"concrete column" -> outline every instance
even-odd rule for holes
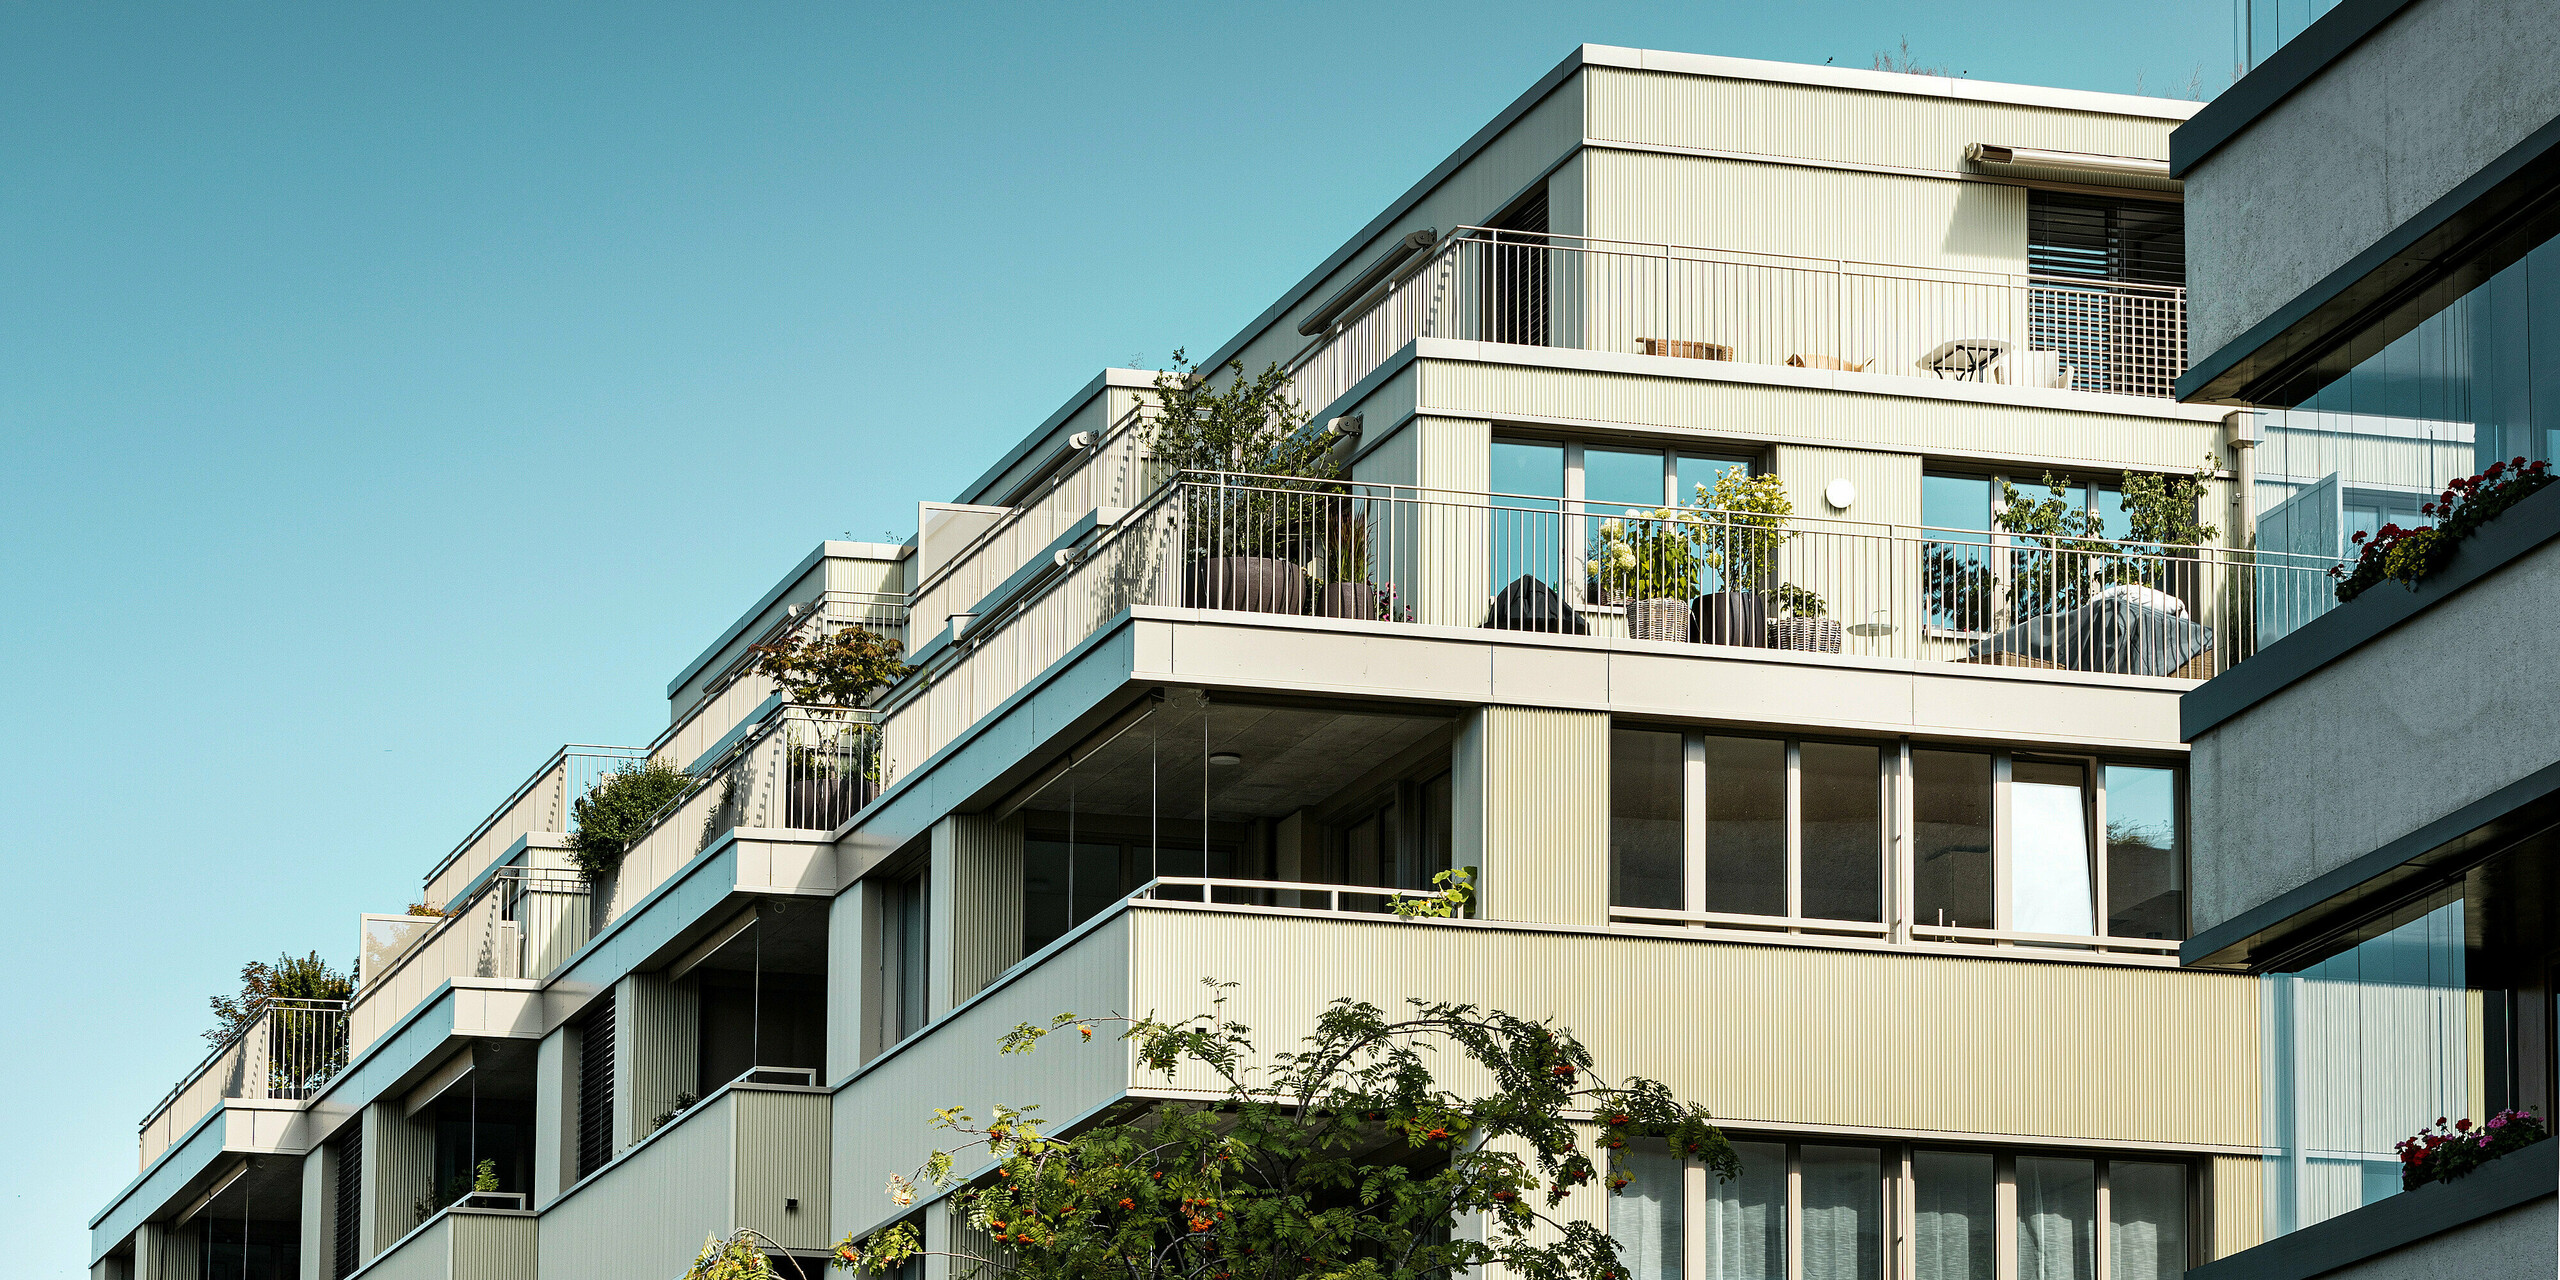
[[[331,1280],[335,1246],[335,1199],[337,1152],[331,1144],[324,1142],[312,1149],[301,1161],[299,1280]]]
[[[537,1209],[545,1207],[576,1181],[577,1066],[577,1032],[567,1024],[546,1035],[537,1047],[535,1069],[534,1185],[531,1206]]]
[[[662,974],[636,973],[624,977],[617,987],[614,1104],[617,1153],[653,1133],[658,1117],[674,1109],[678,1092],[699,1092],[699,1000],[691,982],[669,983]]]
[[[1453,751],[1453,863],[1480,867],[1477,912],[1481,918],[1595,926],[1608,922],[1608,716],[1600,712],[1488,707],[1465,717]]]
[[[998,821],[984,815],[953,815],[936,824],[931,837],[931,868],[928,881],[929,1014],[937,1018],[979,991],[1022,956],[1023,829],[1019,818]]]

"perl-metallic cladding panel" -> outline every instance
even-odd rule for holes
[[[539,1222],[543,1280],[625,1280],[633,1276],[679,1276],[709,1237],[732,1231],[734,1114],[737,1093],[706,1100],[560,1201],[546,1207]]]
[[[2173,120],[1972,100],[1615,68],[1586,70],[1588,134],[1592,139],[1903,168],[1964,172],[1964,147],[1981,143],[2165,160]]]
[[[1833,445],[1862,445],[1948,457],[1984,456],[2066,460],[2118,467],[2189,471],[2221,442],[2218,421],[2106,412],[2103,402],[2083,412],[1977,398],[1885,394],[1891,387],[1860,388],[1850,385],[1872,375],[1835,375],[1842,387],[1782,385],[1705,376],[1673,377],[1473,360],[1424,360],[1420,402],[1428,413],[1499,420],[1525,418],[1634,425],[1693,432],[1703,439],[1769,439]],[[1873,375],[1879,385],[1896,380]]]
[[[1261,914],[1162,909],[1134,913],[1135,1005],[1174,1018],[1207,1010],[1201,976],[1239,982],[1225,1014],[1252,1027],[1266,1051],[1289,1044],[1329,1000],[1344,995],[1400,1010],[1408,997],[1475,1002],[1525,1016],[1552,1016],[1584,1038],[1606,1074],[1653,1076],[1732,1122],[2071,1139],[2095,1145],[2160,1143],[2234,1147],[2258,1142],[2258,993],[2254,979],[2163,969],[1744,944],[1415,922],[1291,918]]]

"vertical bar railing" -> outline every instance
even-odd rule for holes
[[[1460,228],[1365,307],[1310,343],[1289,366],[1300,403],[1320,411],[1415,336],[1920,376],[1940,376],[2156,397],[2169,397],[2185,365],[2185,296],[2182,287],[1889,264],[1468,228]]]

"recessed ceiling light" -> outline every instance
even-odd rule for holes
[[[1235,766],[1242,764],[1242,758],[1240,754],[1232,752],[1217,752],[1211,754],[1208,758],[1210,764],[1217,766]]]

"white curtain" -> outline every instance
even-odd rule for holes
[[[1624,1164],[1633,1181],[1609,1201],[1609,1231],[1631,1280],[1681,1280],[1683,1256],[1684,1161],[1664,1151],[1630,1152]]]
[[[1882,1272],[1882,1163],[1876,1149],[1807,1145],[1800,1148],[1802,1280],[1875,1280]]]
[[[1719,1184],[1709,1175],[1701,1226],[1705,1259],[1701,1280],[1785,1280],[1786,1206],[1786,1162],[1784,1145],[1773,1143],[1736,1142],[1731,1144],[1742,1162],[1740,1176]]]
[[[2095,1166],[2092,1160],[2021,1156],[2016,1162],[2018,1280],[2095,1280]]]
[[[2187,1245],[2184,1227],[2186,1201],[2185,1170],[2179,1165],[2115,1161],[2109,1165],[2110,1209],[2110,1273],[2112,1280],[2178,1280],[2185,1272]]]
[[[1914,1238],[1916,1258],[1915,1280],[1995,1280],[1995,1247],[1996,1185],[1994,1160],[1990,1154],[1921,1151],[1914,1154],[1915,1209]]]

